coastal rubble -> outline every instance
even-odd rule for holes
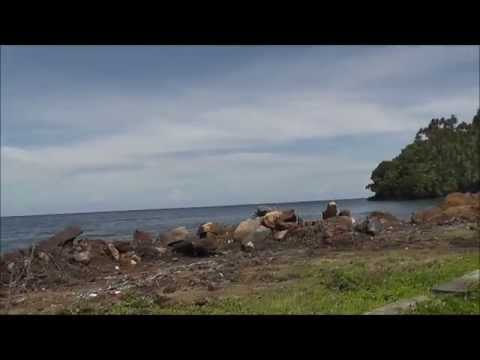
[[[438,207],[429,209],[415,213],[412,217],[411,222],[415,224],[430,223],[428,224],[443,225],[464,221],[475,222],[480,220],[480,193],[450,193]]]
[[[294,210],[259,209],[252,218],[240,222],[237,227],[219,226],[213,231],[214,227],[202,225],[206,235],[195,234],[183,227],[176,228],[161,234],[154,240],[150,233],[137,229],[134,233],[132,241],[109,241],[79,238],[83,231],[78,227],[68,227],[47,240],[4,255],[0,260],[0,297],[12,289],[21,293],[43,289],[76,286],[105,280],[105,291],[94,290],[100,296],[132,287],[153,287],[165,290],[164,294],[171,295],[186,287],[198,287],[213,291],[239,279],[239,270],[247,265],[270,264],[289,251],[312,253],[331,249],[384,248],[393,247],[412,248],[416,246],[413,235],[423,231],[423,227],[402,221],[385,212],[371,212],[364,221],[355,225],[350,212],[345,209],[333,217],[301,220]],[[458,221],[468,222],[466,226],[472,227],[468,217],[459,217],[462,208],[479,211],[470,194],[464,202],[457,196],[449,198],[436,210],[448,215],[450,210]],[[425,240],[425,244],[436,239]],[[399,237],[404,240],[394,240]]]

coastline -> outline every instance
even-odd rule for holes
[[[427,290],[425,283],[448,280],[462,271],[473,270],[473,259],[478,258],[480,242],[478,235],[478,209],[462,218],[458,217],[459,212],[455,207],[453,212],[433,214],[427,210],[417,214],[418,221],[401,221],[391,215],[379,212],[371,219],[376,229],[367,231],[360,226],[352,226],[348,216],[336,216],[313,225],[305,224],[280,241],[269,235],[255,242],[254,249],[244,248],[245,242],[229,241],[227,235],[222,241],[222,245],[210,255],[192,255],[175,252],[171,249],[143,246],[142,241],[157,242],[147,233],[140,231],[134,233],[133,252],[112,252],[112,245],[121,250],[121,244],[95,239],[75,240],[81,231],[70,229],[61,236],[28,248],[5,254],[0,261],[0,313],[19,314],[49,314],[172,313],[235,313],[244,306],[247,311],[263,313],[307,313],[314,311],[333,313],[361,313],[383,305],[387,300],[380,297],[381,292],[391,292],[388,298],[389,302]],[[387,288],[379,283],[369,299],[356,298],[354,294],[362,279],[372,277],[373,284],[384,269],[391,269],[382,276],[394,282]],[[281,299],[283,305],[295,297],[304,285],[323,296],[300,307],[274,305],[273,299]],[[88,246],[94,257],[86,263],[81,256],[72,258],[68,254],[78,255],[76,247]],[[420,284],[417,278],[404,269],[404,263],[430,279]],[[336,311],[333,303],[323,300],[325,296],[336,298],[341,306]],[[409,286],[400,291],[395,287],[404,285],[409,280]],[[338,290],[345,288],[354,292],[349,295]],[[425,267],[425,261],[436,264],[433,268]],[[208,244],[207,239],[198,239],[198,244]],[[358,272],[358,279],[353,281],[350,275]],[[63,244],[59,247],[56,241],[62,237]],[[364,271],[377,263],[368,273]]]

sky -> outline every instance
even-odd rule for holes
[[[285,202],[366,197],[373,194],[364,188],[370,181],[371,172],[381,161],[393,158],[411,141],[419,128],[427,125],[432,118],[456,115],[460,121],[471,121],[479,105],[479,49],[474,46],[1,46],[1,216],[120,210]]]

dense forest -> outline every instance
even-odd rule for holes
[[[390,161],[382,161],[372,173],[371,177],[372,183],[365,187],[375,193],[371,200],[435,198],[453,192],[474,192],[480,190],[480,108],[471,123],[461,122],[460,124],[454,114],[450,118],[432,119],[428,127],[420,129],[417,133],[413,142],[401,151],[400,155]]]

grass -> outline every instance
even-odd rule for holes
[[[265,290],[257,291],[253,295],[240,297],[228,296],[202,306],[194,305],[163,305],[152,298],[133,294],[110,307],[96,310],[98,312],[113,314],[360,314],[401,299],[428,293],[433,286],[479,268],[479,256],[478,252],[446,255],[428,258],[400,251],[391,252],[387,255],[351,260],[337,259],[304,265],[293,265],[287,270],[273,274],[275,278],[282,280],[294,278],[292,282],[283,282],[283,286],[277,285]],[[467,301],[460,299],[444,299],[441,303],[434,301],[421,305],[416,313],[441,313],[445,311],[455,313],[479,313],[479,309],[474,305],[479,296],[477,291],[476,296]]]

